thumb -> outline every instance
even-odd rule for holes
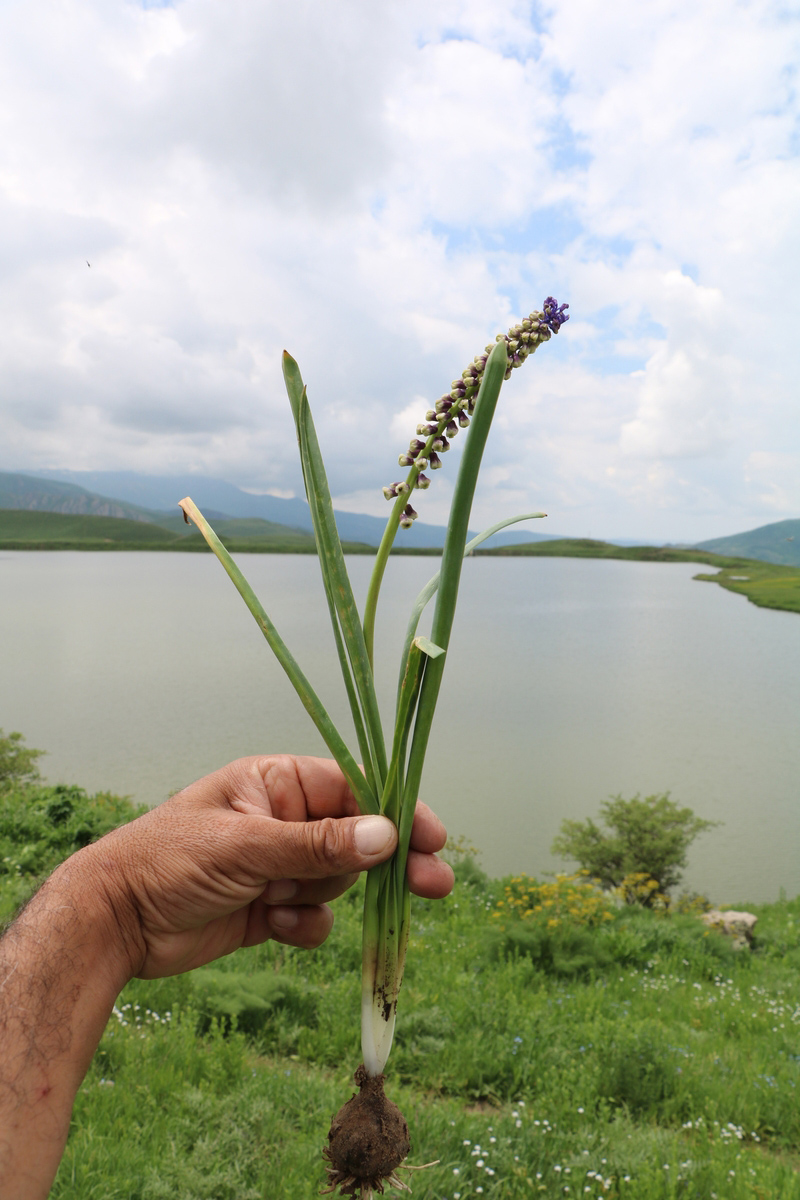
[[[275,878],[320,878],[350,874],[367,870],[390,857],[397,845],[397,833],[395,825],[386,816],[368,815],[349,818],[325,818],[315,821],[278,823],[270,856],[270,877]]]

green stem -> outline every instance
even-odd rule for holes
[[[507,356],[505,342],[497,342],[487,361],[469,433],[463,453],[452,502],[440,573],[440,580],[431,636],[436,645],[447,651],[453,622],[473,498],[481,462],[506,370]],[[397,854],[399,868],[405,870],[414,812],[430,732],[447,655],[427,659],[420,695],[404,790]]]
[[[364,639],[370,664],[374,671],[374,642],[375,622],[378,599],[383,578],[403,510],[407,502],[405,495],[399,495],[392,509],[378,549],[376,559],[370,579],[365,605],[363,624]]]

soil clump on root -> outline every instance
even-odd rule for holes
[[[397,1106],[386,1098],[383,1087],[384,1075],[370,1076],[362,1064],[353,1076],[360,1090],[334,1116],[328,1136],[329,1145],[322,1151],[330,1165],[326,1168],[329,1182],[328,1193],[338,1190],[340,1195],[368,1200],[376,1193],[383,1194],[385,1183],[407,1191],[407,1186],[396,1175],[396,1170],[408,1155],[410,1147],[408,1127],[405,1119]]]

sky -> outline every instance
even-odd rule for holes
[[[281,376],[281,351],[288,348],[303,371],[337,507],[381,516],[388,510],[380,487],[403,477],[397,461],[427,409],[496,334],[553,296],[570,304],[571,321],[511,377],[501,397],[470,524],[476,529],[524,510],[547,510],[535,532],[692,543],[800,515],[800,183],[798,109],[800,9],[774,0],[570,0],[561,4],[490,0],[182,0],[4,0],[0,13],[0,470],[57,468],[205,474],[282,497],[303,494],[293,428]],[[424,522],[446,522],[462,434],[415,506]]]

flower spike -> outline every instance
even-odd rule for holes
[[[467,428],[475,409],[475,404],[488,357],[497,342],[505,342],[508,356],[505,378],[509,378],[513,369],[521,366],[540,344],[549,340],[569,318],[567,303],[559,305],[554,297],[548,296],[544,302],[542,310],[532,312],[505,334],[499,333],[483,354],[477,355],[457,379],[451,380],[450,391],[442,395],[425,414],[425,421],[416,426],[416,438],[411,441],[408,451],[399,457],[399,465],[410,468],[406,491],[429,486],[429,480],[420,474],[427,468],[437,470],[442,464],[438,455],[449,450],[449,442],[460,429]],[[393,484],[382,491],[388,500],[402,494],[399,484]],[[400,520],[401,527],[409,528],[413,520],[404,513]]]

